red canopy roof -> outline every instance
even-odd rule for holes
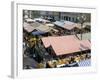
[[[90,42],[87,40],[81,40],[83,41],[78,40],[75,36],[71,35],[72,36],[67,36],[53,37],[48,37],[42,38],[43,43],[46,48],[50,46],[51,45],[57,56],[58,55],[70,54],[70,53],[82,51],[90,49]]]

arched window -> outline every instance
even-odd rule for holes
[[[72,19],[73,23],[75,20],[74,16]]]
[[[64,20],[66,20],[66,16],[64,16]]]
[[[66,20],[68,21],[68,16],[66,16]]]
[[[69,17],[69,21],[71,21],[71,17]]]

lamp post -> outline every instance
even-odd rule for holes
[[[83,30],[82,32],[83,25],[86,20],[86,16],[84,15],[79,16],[77,17],[78,21],[81,25],[81,41],[82,39]]]

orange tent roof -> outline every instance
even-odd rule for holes
[[[42,38],[43,43],[46,48],[50,46],[51,45],[57,56],[58,55],[62,55],[71,53],[76,52],[77,52],[90,49],[90,42],[87,40],[81,40],[83,41],[78,40],[75,36],[71,35],[72,36],[67,36],[53,37],[48,37]]]

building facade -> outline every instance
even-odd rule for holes
[[[24,18],[32,18],[32,19],[41,17],[45,17],[52,18],[58,21],[59,20],[64,20],[74,22],[78,22],[78,17],[80,17],[84,15],[86,18],[86,20],[84,21],[89,22],[91,21],[91,14],[89,13],[81,13],[67,12],[61,12],[47,11],[37,11],[27,10],[22,11],[24,12]]]

